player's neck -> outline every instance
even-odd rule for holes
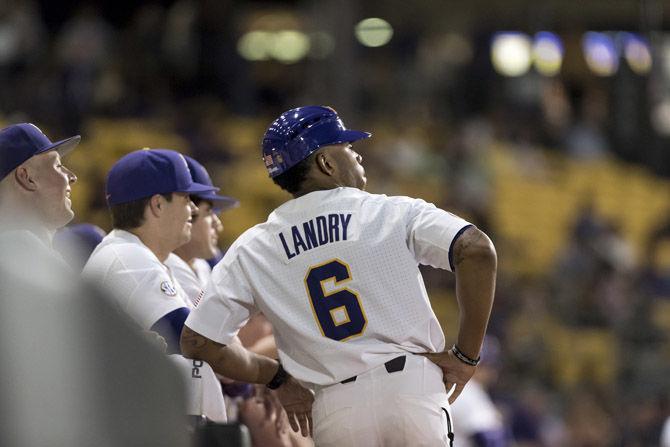
[[[138,237],[145,246],[151,250],[161,263],[165,261],[174,248],[173,246],[169,246],[161,236],[160,232],[146,225],[135,228],[126,230]]]
[[[306,180],[303,184],[302,188],[297,193],[293,194],[294,198],[300,197],[316,191],[324,191],[337,188],[339,185],[332,181],[328,179],[326,180]]]
[[[50,230],[44,223],[37,214],[26,208],[10,207],[0,207],[0,232],[22,230],[26,230],[32,233],[45,243],[45,244],[51,248],[53,236],[56,230]]]
[[[195,258],[196,258],[195,254],[188,250],[188,245],[190,244],[186,244],[174,250],[173,253],[183,260],[187,264],[188,264],[192,271],[194,270],[193,266]]]

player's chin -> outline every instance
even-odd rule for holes
[[[211,259],[215,257],[216,255],[216,247],[212,246],[211,246],[207,249],[206,253],[203,253],[202,259]]]
[[[181,234],[180,243],[184,244],[190,241],[192,236],[191,224],[189,222],[184,228]]]
[[[75,214],[73,210],[67,205],[59,214],[58,218],[53,219],[53,226],[56,228],[61,228],[65,226],[73,220]]]

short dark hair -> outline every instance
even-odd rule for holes
[[[306,158],[283,173],[273,178],[274,183],[281,187],[284,190],[293,195],[301,191],[304,182],[313,164],[313,161],[318,151],[311,154]]]
[[[191,201],[199,208],[202,203],[208,203],[213,210],[215,206],[214,202],[208,199],[206,199],[193,195],[191,197]],[[193,222],[195,222],[199,216],[193,218]]]
[[[200,203],[206,200],[200,197],[193,195],[191,195],[190,198],[194,205],[195,203],[196,207],[198,207]],[[209,201],[210,203],[212,202],[210,201]]]
[[[144,211],[151,198],[150,196],[133,201],[110,206],[113,227],[117,229],[127,230],[139,227],[144,223]],[[168,202],[172,202],[172,193],[167,194],[161,194]]]

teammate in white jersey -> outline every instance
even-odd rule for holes
[[[135,151],[121,158],[109,172],[106,185],[107,200],[110,208],[114,228],[95,249],[83,270],[83,276],[99,281],[109,290],[121,309],[137,322],[143,330],[151,329],[161,334],[168,343],[168,352],[179,353],[178,340],[182,325],[192,305],[164,261],[173,250],[190,240],[193,214],[197,209],[188,195],[218,190],[212,186],[201,184],[193,181],[183,156],[175,151],[159,149]]]
[[[222,211],[233,208],[239,205],[239,201],[231,197],[220,195],[214,192],[193,194],[191,198],[198,209],[193,216],[191,238],[187,243],[179,247],[166,259],[165,264],[170,268],[192,304],[196,306],[201,298],[211,273],[211,269],[206,260],[215,257],[218,244],[218,235],[224,228],[219,216]],[[198,162],[189,156],[184,156],[193,180],[198,183],[213,186],[213,182],[205,168]]]
[[[0,131],[0,235],[6,243],[23,244],[27,251],[42,252],[44,248],[56,258],[61,258],[52,248],[52,240],[54,232],[68,223],[74,216],[70,195],[72,186],[77,180],[75,174],[63,165],[61,158],[78,145],[81,136],[74,136],[54,143],[34,125],[29,123],[22,123],[9,126]]]
[[[334,109],[312,105],[285,112],[266,131],[263,142],[263,158],[272,180],[295,197],[272,212],[265,223],[255,226],[238,238],[214,270],[204,298],[186,321],[181,343],[184,354],[208,361],[216,371],[236,379],[264,383],[278,390],[293,425],[307,431],[312,418],[316,446],[393,446],[444,445],[453,439],[447,390],[455,386],[450,398],[453,402],[474,372],[492,305],[496,270],[496,252],[486,235],[462,219],[418,199],[364,193],[366,179],[360,158],[350,144],[371,134],[346,129]],[[456,291],[461,313],[457,345],[446,351],[441,327],[432,311],[418,266],[423,263],[456,273]],[[281,362],[253,355],[229,344],[246,319],[262,310],[274,327]],[[315,391],[313,413],[311,398],[294,385],[297,378]]]
[[[217,191],[215,187],[193,181],[184,157],[173,150],[153,149],[135,151],[118,160],[107,175],[106,192],[114,228],[94,250],[84,268],[82,275],[104,287],[122,311],[131,317],[141,329],[155,331],[167,340],[167,350],[184,375],[189,398],[187,414],[203,415],[216,422],[226,422],[226,415],[220,383],[209,366],[201,361],[188,360],[179,355],[178,339],[187,315],[193,306],[171,271],[163,262],[173,250],[191,238],[192,214],[197,209],[188,195]]]

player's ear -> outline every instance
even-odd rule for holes
[[[14,174],[16,180],[20,187],[28,191],[33,191],[37,190],[38,186],[33,174],[33,170],[28,166],[27,167],[25,163],[15,169]]]
[[[164,208],[164,200],[163,196],[159,194],[154,194],[150,199],[148,204],[150,212],[156,217],[158,217],[161,215]]]
[[[316,155],[316,162],[318,167],[321,172],[329,176],[333,176],[335,171],[335,164],[330,156],[327,151],[322,151]]]

